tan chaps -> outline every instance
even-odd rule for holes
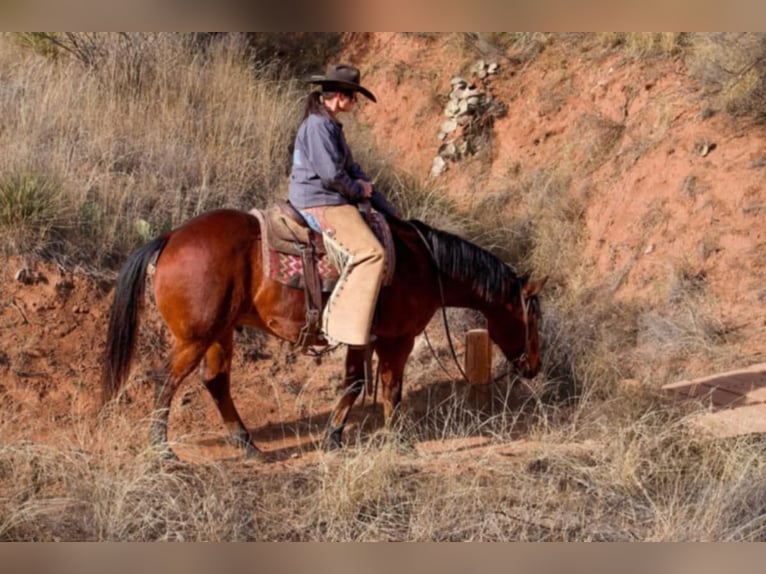
[[[384,269],[384,250],[380,243],[363,219],[357,208],[351,205],[313,207],[305,210],[317,219],[323,231],[323,239],[329,255],[341,274],[325,308],[323,316],[323,328],[325,336],[330,342],[358,346],[367,345]]]

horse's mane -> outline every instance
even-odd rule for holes
[[[477,294],[489,303],[501,303],[518,298],[520,286],[519,277],[514,268],[486,250],[456,235],[429,226],[418,220],[409,220],[427,241],[437,267],[441,272],[458,281],[467,282]]]

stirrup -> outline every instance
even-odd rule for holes
[[[314,333],[310,332],[304,328],[299,335],[298,341],[296,342],[296,346],[300,347],[303,352],[307,352],[309,354],[314,354],[321,349],[325,349],[329,346],[329,342],[325,338],[322,332]]]
[[[296,344],[300,347],[301,352],[304,354],[318,359],[324,355],[333,351],[340,345],[336,343],[334,345],[326,339],[323,330],[308,336],[305,336],[302,332],[301,336]]]

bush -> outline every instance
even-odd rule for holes
[[[677,32],[614,32],[610,33],[603,33],[601,37],[604,44],[623,49],[630,57],[643,58],[653,56],[662,57],[675,55],[681,52],[687,44],[689,34]]]
[[[63,221],[60,198],[61,190],[58,182],[44,176],[22,173],[11,173],[0,179],[0,234],[5,250],[13,254],[34,251],[44,246],[54,229]]]
[[[766,33],[708,33],[694,35],[689,60],[690,70],[702,85],[705,93],[713,105],[735,116],[749,117],[759,122],[766,120]]]

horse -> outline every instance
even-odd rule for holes
[[[182,381],[202,363],[202,380],[213,399],[233,442],[244,449],[247,457],[263,457],[235,407],[229,388],[235,328],[252,327],[295,344],[304,325],[306,301],[304,291],[270,279],[264,272],[261,244],[263,236],[257,217],[231,208],[207,212],[148,242],[129,255],[118,276],[111,305],[101,383],[103,405],[111,401],[125,384],[133,358],[149,263],[155,262],[152,286],[157,309],[173,338],[172,348],[164,364],[164,375],[155,381],[154,415],[150,429],[150,443],[168,456],[176,457],[167,443],[168,419],[171,402]],[[457,236],[415,220],[388,219],[395,250],[396,267],[391,283],[380,290],[371,346],[377,356],[385,425],[390,425],[401,402],[404,368],[416,340],[440,307],[459,307],[477,310],[485,316],[489,335],[517,373],[531,379],[540,370],[541,360],[538,326],[541,316],[538,295],[546,280],[520,276],[512,267],[479,246]],[[343,431],[351,408],[364,387],[365,359],[369,360],[368,349],[348,347],[345,362],[344,389],[330,415],[323,442],[327,448],[341,447]]]

